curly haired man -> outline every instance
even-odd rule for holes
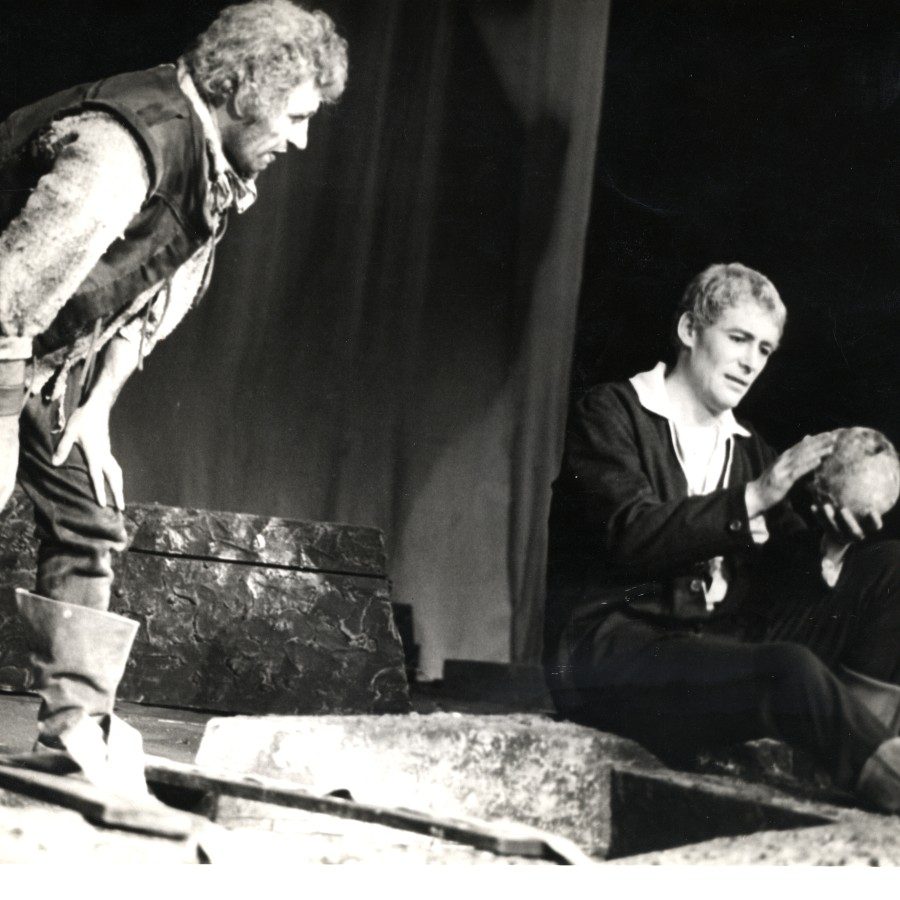
[[[207,289],[216,245],[232,209],[240,214],[256,199],[255,177],[289,147],[306,147],[309,121],[320,105],[338,100],[347,79],[347,48],[328,16],[287,0],[255,0],[225,8],[178,62],[70,88],[15,112],[0,127],[0,508],[7,503],[17,478],[34,504],[40,548],[35,592],[16,592],[17,611],[33,631],[36,689],[42,698],[35,758],[120,791],[144,791],[138,735],[112,715],[113,703],[134,636],[136,623],[108,612],[112,576],[111,551],[124,548],[122,473],[110,451],[108,415],[123,385],[158,341],[168,335]]]

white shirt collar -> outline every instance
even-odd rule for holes
[[[653,369],[637,374],[628,380],[636,392],[640,403],[646,410],[661,416],[673,424],[678,424],[665,382],[666,364],[660,361]],[[727,410],[717,419],[723,437],[730,437],[736,435],[749,438],[751,433],[737,422],[731,410]]]
[[[206,144],[211,159],[212,167],[210,180],[227,206],[233,202],[238,213],[242,213],[256,200],[257,194],[255,182],[251,179],[241,179],[234,170],[225,156],[220,131],[207,105],[200,96],[183,60],[177,62],[177,74],[179,86],[191,104],[201,123]]]

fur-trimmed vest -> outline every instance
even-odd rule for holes
[[[128,128],[144,152],[150,181],[148,196],[122,236],[113,242],[43,334],[34,341],[38,355],[70,344],[76,337],[90,331],[97,319],[108,320],[146,289],[168,278],[213,235],[203,208],[208,188],[208,162],[202,126],[188,99],[179,88],[175,66],[165,65],[144,71],[124,74],[66,90],[14,112],[0,127],[0,232],[18,215],[41,176],[52,168],[58,147],[42,140],[51,121],[94,109],[109,113]]]

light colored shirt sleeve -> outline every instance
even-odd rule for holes
[[[769,540],[770,534],[765,519],[764,515],[761,514],[748,519],[748,523],[751,536],[754,543],[758,545],[764,544]]]
[[[57,147],[52,169],[40,179],[21,212],[0,235],[0,358],[12,355],[30,339],[46,329],[113,241],[120,237],[145,200],[150,185],[146,159],[130,130],[106,113],[91,111],[59,120],[52,126],[46,140]]]
[[[820,548],[822,558],[821,565],[822,579],[829,588],[833,588],[836,584],[841,573],[844,560],[850,545],[834,545],[823,537]]]

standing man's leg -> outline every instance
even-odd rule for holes
[[[76,446],[62,465],[54,466],[51,460],[60,436],[56,431],[58,408],[38,396],[30,398],[21,416],[19,480],[34,504],[39,550],[35,593],[17,592],[17,608],[32,630],[36,691],[41,697],[38,746],[63,750],[95,781],[109,781],[107,759],[115,742],[129,747],[124,756],[134,758],[138,736],[112,716],[114,700],[138,625],[134,621],[108,612],[112,578],[111,553],[125,548],[126,536],[121,511],[97,505],[81,449]],[[72,373],[63,407],[66,414],[75,409],[77,373]],[[135,771],[124,777],[125,786],[137,783]]]
[[[56,403],[45,402],[39,395],[28,400],[21,418],[19,481],[34,504],[39,550],[35,591],[48,598],[102,611],[108,610],[113,575],[111,564],[112,552],[125,549],[127,540],[122,513],[110,505],[101,507],[95,498],[82,450],[76,445],[65,462],[58,466],[51,464],[61,434],[56,431],[60,413]],[[77,405],[77,369],[70,377],[61,412],[66,420]]]

